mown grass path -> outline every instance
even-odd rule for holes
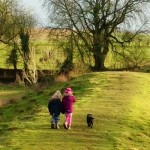
[[[13,109],[9,107],[2,111],[2,123],[0,123],[0,149],[4,150],[65,150],[136,150],[150,150],[150,84],[150,75],[143,73],[119,72],[103,72],[101,73],[93,73],[82,76],[72,80],[69,83],[56,85],[50,89],[45,89],[42,94],[32,94],[19,104]],[[68,85],[72,87],[77,100],[73,116],[72,129],[70,130],[65,130],[62,125],[65,117],[61,114],[61,125],[59,130],[51,130],[49,122],[50,119],[47,108],[47,100],[50,94],[57,89],[66,87]],[[86,113],[92,113],[95,119],[93,128],[88,128],[86,124]],[[15,114],[9,114],[11,109]],[[14,117],[12,119],[8,118],[12,116]]]

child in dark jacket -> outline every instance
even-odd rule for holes
[[[54,129],[54,128],[59,129],[60,114],[60,113],[62,109],[62,105],[61,103],[62,95],[61,93],[58,89],[49,100],[48,105],[48,109],[51,116],[52,116],[51,121],[51,128]]]
[[[65,116],[65,119],[64,128],[69,129],[71,128],[72,119],[73,109],[73,105],[76,101],[76,99],[73,95],[72,90],[71,88],[66,88],[65,91],[62,101],[62,105]]]

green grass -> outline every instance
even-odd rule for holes
[[[15,103],[21,99],[21,97],[22,97],[28,93],[28,89],[24,87],[18,85],[12,84],[7,85],[3,84],[0,84],[0,107],[7,104]]]
[[[149,104],[150,96],[150,75],[145,73],[117,72],[103,72],[99,73],[92,73],[72,79],[70,82],[66,83],[57,84],[49,88],[47,88],[39,92],[35,92],[31,91],[18,102],[0,109],[0,150],[54,150],[56,149],[61,150],[67,149],[65,150],[148,150],[150,147],[150,102]],[[68,130],[63,129],[62,125],[64,120],[64,115],[61,114],[61,126],[60,130],[51,130],[49,122],[50,118],[47,107],[47,101],[51,94],[57,89],[63,90],[67,86],[71,86],[77,99],[73,116],[72,129]],[[86,113],[92,113],[95,117],[93,129],[88,128],[86,124]]]

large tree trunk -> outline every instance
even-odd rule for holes
[[[95,71],[101,71],[106,70],[106,68],[104,64],[106,56],[107,55],[99,54],[95,54],[94,52],[94,64],[95,62],[93,69]]]
[[[29,40],[30,36],[29,36],[28,32],[26,33],[23,31],[21,31],[20,34],[21,43],[21,47],[23,54],[24,68],[24,72],[23,77],[24,75],[23,80],[24,78],[24,83],[26,84],[30,83],[30,79],[29,81],[30,77],[30,72],[31,72],[29,68],[30,60],[30,55],[29,57],[30,53],[29,44]]]
[[[28,33],[24,33],[23,30],[20,34],[21,44],[23,54],[24,64],[24,69],[26,73],[29,69],[28,67],[29,59],[29,34]]]
[[[103,33],[104,34],[100,34],[99,32],[95,33],[93,35],[93,49],[94,65],[93,70],[97,71],[101,71],[106,70],[105,64],[105,60],[107,55],[109,51],[109,43],[108,39],[109,40],[107,36]]]
[[[96,71],[100,71],[104,69],[105,68],[104,64],[105,58],[102,54],[102,41],[99,33],[94,33],[93,36],[93,50],[94,64],[93,70]]]

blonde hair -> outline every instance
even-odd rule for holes
[[[58,89],[53,95],[51,98],[54,99],[58,99],[56,98],[61,99],[62,99],[62,95],[60,91]]]

